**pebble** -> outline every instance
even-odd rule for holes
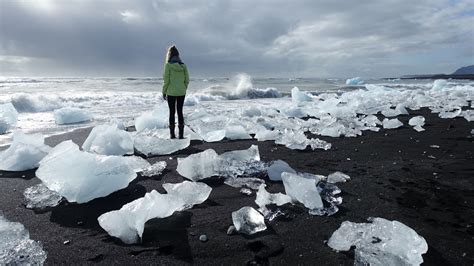
[[[208,240],[208,239],[207,235],[204,234],[200,236],[199,239],[201,242],[207,242]]]
[[[70,240],[67,240],[63,242],[63,245],[67,245],[70,244]]]

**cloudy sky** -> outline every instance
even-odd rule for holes
[[[193,75],[201,77],[229,76],[241,72],[263,77],[349,77],[353,76],[382,77],[426,73],[449,73],[461,66],[474,64],[474,0],[310,0],[306,1],[258,0],[134,0],[0,0],[0,76],[155,76],[161,74],[166,47],[175,42]]]

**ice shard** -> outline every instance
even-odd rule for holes
[[[286,193],[289,196],[295,201],[302,203],[305,207],[311,210],[316,209],[320,209],[324,208],[322,200],[318,191],[316,187],[316,180],[303,177],[295,174],[285,172],[281,174]]]
[[[161,174],[166,168],[167,167],[167,163],[164,161],[159,161],[148,167],[142,170],[141,173],[144,176],[149,176],[147,177],[153,176],[157,176]]]
[[[47,257],[47,253],[44,251],[41,243],[37,241],[31,240],[28,230],[20,223],[16,222],[10,222],[4,217],[2,212],[0,212],[0,265],[42,265],[45,261]]]
[[[412,127],[418,132],[426,130],[423,127],[425,123],[425,118],[422,116],[415,116],[410,119],[408,123],[409,123],[410,126],[414,126]]]
[[[329,174],[327,178],[327,182],[330,183],[346,182],[350,180],[350,176],[341,172],[337,171],[336,172]]]
[[[386,118],[382,121],[383,127],[383,128],[388,129],[393,129],[401,127],[404,124],[396,118],[392,119],[388,119]]]
[[[4,134],[5,133],[13,127],[17,122],[18,113],[14,106],[10,103],[6,103],[4,104],[0,104],[0,134]]]
[[[40,161],[40,165],[35,175],[51,190],[56,192],[64,197],[70,202],[84,203],[93,199],[106,196],[118,190],[125,188],[137,176],[134,170],[129,164],[126,158],[117,156],[113,156],[97,155],[80,151],[78,146],[71,141],[64,141],[52,149],[49,154]]]
[[[355,246],[355,260],[354,265],[420,265],[423,261],[422,254],[427,252],[428,246],[424,238],[419,235],[411,228],[397,221],[391,221],[381,218],[371,218],[369,223],[354,223],[347,221],[343,222],[339,228],[333,233],[328,242],[328,246],[337,251],[348,251],[353,246]]]
[[[166,138],[166,139],[138,134],[134,140],[134,146],[137,151],[146,156],[151,156],[171,154],[180,150],[187,148],[190,144],[190,138],[180,139],[172,139]]]
[[[44,144],[44,136],[40,134],[27,135],[19,131],[15,131],[13,134],[13,141],[9,148],[3,151],[0,151],[0,170],[9,171],[23,171],[36,168],[39,166],[39,162],[46,156],[51,149],[52,148]]]
[[[292,198],[290,196],[280,193],[270,193],[265,189],[266,185],[262,184],[259,188],[256,194],[256,198],[255,203],[261,208],[265,207],[267,205],[274,204],[278,206],[284,205],[284,204],[292,202]]]
[[[243,207],[237,211],[232,212],[232,218],[233,224],[238,232],[249,235],[255,234],[255,233],[266,230],[266,227],[263,215],[251,207]]]
[[[111,125],[100,125],[93,128],[88,137],[83,144],[82,147],[84,151],[92,152],[97,154],[108,155],[117,155],[119,156],[127,154],[133,154],[134,152],[133,140],[129,133],[125,131],[118,128],[116,124]]]
[[[171,216],[176,211],[181,211],[190,208],[194,205],[204,202],[209,196],[212,189],[207,185],[203,183],[186,181],[176,184],[164,184],[163,187],[167,192],[167,194],[161,194],[154,190],[142,197],[125,205],[119,210],[108,212],[98,217],[99,224],[110,235],[118,238],[127,244],[137,243],[141,239],[146,221],[155,218],[163,218]]]
[[[292,173],[296,173],[296,171],[289,166],[285,161],[279,160],[275,160],[267,169],[267,173],[270,180],[275,181],[282,181],[281,174],[284,172]]]
[[[42,209],[50,207],[54,207],[58,205],[62,201],[63,197],[57,193],[48,189],[44,184],[41,183],[28,188],[23,192],[26,202],[26,208],[33,209]]]

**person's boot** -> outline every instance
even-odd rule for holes
[[[171,125],[169,126],[170,130],[170,137],[171,139],[175,139],[176,138],[175,133],[175,125]]]
[[[179,139],[184,139],[184,125],[178,125],[179,133]]]

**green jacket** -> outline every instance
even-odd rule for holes
[[[173,63],[166,63],[164,67],[164,71],[163,78],[164,81],[162,93],[165,95],[176,96],[185,96],[186,92],[189,82],[189,76],[187,68],[185,64]]]

